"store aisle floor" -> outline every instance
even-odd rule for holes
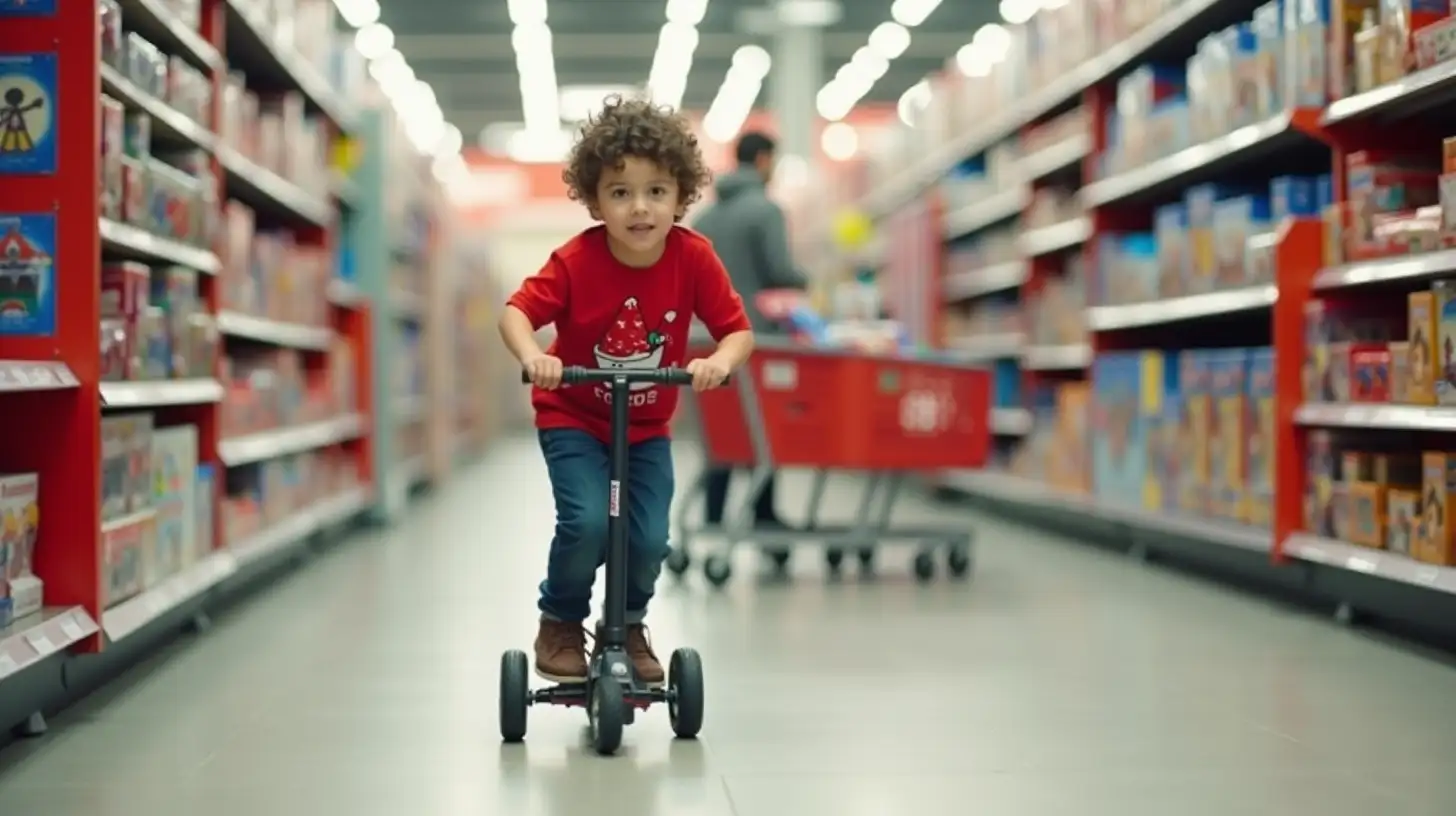
[[[591,756],[579,711],[535,709],[526,745],[502,747],[496,735],[496,675],[500,650],[530,645],[534,595],[550,521],[548,485],[530,441],[511,440],[416,508],[399,528],[349,543],[225,618],[206,636],[180,645],[55,722],[52,735],[0,754],[0,813],[57,816],[297,816],[316,813],[361,816],[903,816],[951,811],[992,816],[1370,816],[1456,813],[1456,671],[1441,663],[1239,594],[1007,526],[911,505],[903,513],[984,525],[976,580],[918,587],[904,577],[907,554],[887,554],[881,581],[825,583],[813,553],[804,551],[799,580],[786,586],[753,580],[748,563],[723,595],[666,581],[652,616],[658,645],[695,644],[708,666],[708,720],[700,742],[673,742],[663,710],[638,719],[618,759]]]

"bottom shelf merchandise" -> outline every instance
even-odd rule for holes
[[[223,541],[233,547],[307,509],[358,488],[363,485],[357,456],[341,445],[277,458],[228,469],[226,476],[220,516]]]
[[[1101,355],[1093,363],[1090,382],[1069,382],[1040,388],[1031,397],[1035,426],[1026,443],[1011,458],[1010,473],[1064,493],[1088,496],[1098,502],[1156,513],[1170,512],[1268,528],[1271,522],[1273,494],[1273,350],[1265,348],[1119,352]]]
[[[34,473],[17,473],[0,476],[0,518],[3,522],[0,538],[0,629],[8,626],[11,622],[40,612],[43,604],[43,584],[33,571],[34,556],[39,537],[39,476]]]
[[[198,463],[199,431],[195,425],[154,427],[154,416],[146,412],[111,415],[102,419],[102,544],[104,563],[104,606],[109,607],[141,593],[206,557],[213,551],[213,466]]]

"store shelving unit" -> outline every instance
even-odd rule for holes
[[[1274,475],[1268,525],[1147,507],[1139,501],[1099,498],[1086,471],[1058,483],[1000,472],[942,474],[939,487],[1004,509],[1019,508],[1036,524],[1071,518],[1067,529],[1086,535],[1090,525],[1141,554],[1161,550],[1211,563],[1236,564],[1242,573],[1334,603],[1342,620],[1356,609],[1377,611],[1425,628],[1447,629],[1456,601],[1456,558],[1426,560],[1311,533],[1306,522],[1311,480],[1308,440],[1313,430],[1343,429],[1379,451],[1424,433],[1424,450],[1441,447],[1440,434],[1456,429],[1456,407],[1315,401],[1306,398],[1304,374],[1309,358],[1309,305],[1390,302],[1399,314],[1406,293],[1456,273],[1456,250],[1330,263],[1326,259],[1330,227],[1318,217],[1290,217],[1247,242],[1249,257],[1266,257],[1273,279],[1140,302],[1099,305],[1094,298],[1082,311],[1086,343],[1037,343],[1038,320],[1021,329],[943,336],[943,347],[959,356],[1003,366],[1012,361],[1021,373],[1019,398],[1035,421],[1020,433],[1029,437],[1047,423],[1068,422],[1061,409],[1031,403],[1037,382],[1074,383],[1103,356],[1125,351],[1270,346],[1274,357]],[[1456,120],[1444,113],[1456,95],[1456,66],[1444,63],[1319,108],[1288,108],[1166,155],[1133,162],[1122,172],[1104,173],[1116,82],[1144,62],[1182,63],[1210,33],[1249,18],[1259,4],[1250,0],[1187,0],[1172,2],[1114,46],[1095,49],[1091,58],[1012,100],[997,114],[977,110],[977,127],[932,148],[916,147],[922,158],[874,186],[857,206],[881,221],[881,232],[901,229],[894,219],[945,197],[945,180],[963,163],[1011,149],[1012,169],[987,174],[1001,184],[962,208],[948,207],[938,228],[950,243],[1020,218],[1014,255],[942,275],[940,264],[927,264],[917,274],[933,281],[947,312],[966,300],[1015,294],[1024,305],[1057,277],[1070,253],[1079,253],[1088,269],[1097,268],[1097,244],[1109,236],[1150,230],[1154,206],[1177,199],[1194,184],[1231,180],[1268,183],[1275,175],[1333,171],[1336,208],[1345,205],[1347,155],[1361,149],[1413,149],[1435,158],[1442,138],[1456,134]],[[1033,222],[1030,205],[1040,185],[1051,178],[1074,183],[1081,212],[1058,223]],[[1049,144],[1036,138],[1044,125],[1076,109],[1086,115],[1086,130]],[[1008,404],[991,417],[994,433],[1012,435]],[[1053,441],[1046,452],[1067,458]]]
[[[41,275],[53,296],[54,328],[0,334],[0,391],[13,429],[0,443],[0,469],[39,475],[39,530],[33,572],[43,584],[44,609],[0,625],[0,726],[20,721],[27,734],[44,729],[38,710],[86,690],[62,679],[66,654],[126,651],[146,631],[174,630],[186,620],[202,626],[213,594],[244,584],[319,533],[356,519],[376,502],[373,349],[378,295],[337,262],[347,254],[357,267],[372,262],[353,208],[370,199],[353,178],[336,171],[328,193],[266,166],[224,125],[228,71],[241,72],[250,91],[300,94],[325,148],[338,139],[357,138],[358,114],[322,70],[278,40],[245,0],[203,0],[196,28],[163,0],[120,0],[121,27],[207,74],[211,104],[199,122],[103,61],[96,30],[101,3],[56,2],[54,11],[0,25],[0,55],[50,55],[55,75],[39,86],[49,107],[35,152],[57,157],[52,167],[0,169],[6,215],[35,216],[41,232],[33,241],[51,262]],[[224,231],[184,241],[104,213],[97,189],[104,168],[96,146],[107,143],[97,109],[99,93],[121,102],[129,115],[148,115],[155,145],[200,151],[199,180],[216,179],[203,210],[242,201],[268,230],[325,259],[317,320],[262,311],[232,294],[245,270],[231,267]],[[198,279],[198,319],[215,333],[214,352],[186,376],[116,379],[97,335],[103,316],[100,265],[122,259],[148,263],[153,280],[169,264],[188,268]],[[195,553],[163,566],[161,524],[177,522],[167,504],[104,515],[98,499],[114,492],[114,473],[103,474],[104,424],[118,416],[149,416],[155,429],[195,428],[195,461],[212,472],[188,492]],[[258,405],[239,378],[246,362],[282,352],[297,354],[304,391],[271,419],[257,419]],[[303,467],[298,456],[330,463],[290,491],[274,478]],[[143,495],[151,492],[150,464],[138,471]],[[257,512],[245,512],[249,490],[258,492]]]

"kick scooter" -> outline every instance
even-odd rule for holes
[[[563,371],[562,386],[608,383],[611,395],[611,430],[609,490],[608,551],[605,561],[606,587],[602,621],[598,626],[586,682],[531,690],[529,656],[522,650],[509,650],[502,655],[499,700],[500,733],[505,742],[519,742],[526,736],[528,708],[540,704],[586,708],[595,750],[602,755],[614,754],[621,744],[624,727],[634,722],[635,711],[666,702],[672,727],[678,738],[696,738],[703,721],[703,673],[700,657],[694,649],[680,648],[671,653],[666,688],[650,688],[638,678],[626,649],[626,611],[628,543],[628,520],[621,515],[621,508],[628,507],[628,414],[631,384],[642,383],[673,387],[692,385],[692,375],[680,368],[641,370],[568,367]],[[522,381],[529,384],[529,375],[522,373]]]

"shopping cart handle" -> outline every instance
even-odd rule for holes
[[[574,385],[597,382],[609,382],[618,377],[624,377],[628,383],[645,382],[668,386],[691,386],[694,376],[683,368],[631,369],[601,369],[576,366],[568,366],[563,369],[562,385]],[[522,384],[531,384],[530,373],[522,369],[521,378]]]

